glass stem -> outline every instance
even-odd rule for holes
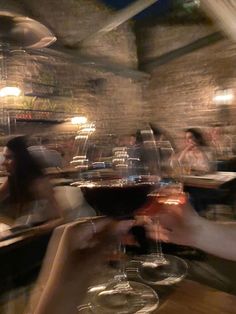
[[[154,218],[155,231],[156,247],[156,252],[157,258],[160,258],[158,259],[163,260],[164,258],[163,252],[162,251],[162,247],[160,239],[160,223],[159,218],[160,217],[156,216]]]
[[[126,251],[125,244],[124,246],[121,242],[121,240],[118,245],[118,252],[120,257],[119,264],[118,274],[115,277],[116,280],[121,282],[122,281],[127,281],[126,267],[124,258]]]

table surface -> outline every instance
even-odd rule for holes
[[[185,186],[189,186],[206,188],[217,189],[222,186],[222,185],[227,184],[236,180],[236,172],[229,172],[217,171],[217,172],[209,174],[201,175],[185,175],[183,179],[184,183]]]
[[[160,298],[160,305],[158,309],[155,313],[160,314],[193,314],[197,313],[206,314],[231,314],[236,313],[236,296],[217,290],[193,281],[188,280],[184,280],[179,284],[171,289],[168,294]]]

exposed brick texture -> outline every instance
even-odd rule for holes
[[[236,60],[235,45],[227,39],[217,43],[188,54],[161,66],[152,69],[150,83],[147,89],[144,89],[144,98],[149,103],[152,120],[170,131],[174,137],[178,139],[182,137],[182,130],[187,127],[194,127],[199,126],[206,129],[217,122],[223,123],[234,138],[235,136],[236,100],[234,99],[231,105],[218,105],[214,103],[213,98],[215,92],[219,89],[232,89],[235,93],[236,89],[236,70],[234,66]],[[214,31],[213,26],[203,25],[186,25],[158,26],[145,29],[147,34],[144,38],[152,38],[152,41],[144,42],[146,54],[143,55],[143,60],[159,56],[172,50],[185,45]]]
[[[83,39],[99,27],[107,18],[111,17],[114,12],[101,3],[101,1],[93,0],[43,0],[39,1],[35,0],[23,0],[23,2],[32,13],[32,15],[50,27],[56,35],[60,44],[69,45],[73,46],[77,42]],[[89,46],[85,47],[80,47],[79,52],[81,54],[104,57],[115,62],[135,67],[137,64],[135,37],[132,31],[132,23],[128,21],[113,31],[104,36],[100,37]]]
[[[71,63],[59,57],[42,56],[19,52],[14,52],[7,59],[7,76],[11,83],[17,82],[26,94],[38,97],[33,99],[28,96],[15,99],[9,98],[2,101],[3,107],[15,107],[33,109],[45,109],[57,111],[65,111],[71,114],[72,112],[86,116],[90,120],[103,120],[109,132],[115,131],[122,132],[126,130],[133,132],[144,115],[141,83],[128,77],[123,77],[112,71],[102,70],[88,64],[81,65],[79,61],[75,63]],[[58,39],[58,45],[66,50],[65,46],[74,44],[92,32],[109,17],[113,14],[112,10],[102,5],[100,1],[92,0],[64,0],[60,1],[52,0],[48,1],[24,0],[22,3],[26,12],[32,17],[42,22],[53,30]],[[95,41],[92,45],[67,51],[79,56],[84,55],[104,60],[108,64],[119,64],[124,67],[137,68],[137,54],[132,22],[129,21],[111,32]],[[72,128],[67,124],[53,127],[57,132],[63,132]],[[22,126],[22,132],[28,131]],[[39,132],[44,129],[41,125]]]
[[[20,107],[38,109],[45,109],[85,115],[91,120],[102,120],[108,131],[134,132],[141,121],[150,121],[159,124],[170,131],[177,140],[182,136],[181,129],[191,126],[201,126],[206,128],[217,121],[224,123],[234,137],[236,106],[235,99],[231,105],[216,105],[213,101],[215,90],[229,88],[235,91],[235,81],[236,71],[234,65],[236,59],[235,44],[226,39],[211,46],[203,48],[161,66],[152,68],[150,81],[139,81],[119,75],[112,71],[102,70],[88,64],[70,63],[58,57],[36,56],[17,52],[11,53],[11,57],[7,58],[7,66],[8,76],[12,82],[18,82],[27,95],[38,96],[35,100],[28,96],[1,100],[2,107]],[[70,51],[79,56],[84,55],[99,58],[109,64],[114,63],[131,68],[137,68],[137,47],[141,51],[140,62],[147,62],[190,43],[217,30],[213,25],[203,24],[175,24],[170,25],[158,24],[150,26],[143,26],[139,31],[137,46],[132,22],[127,22],[105,36],[99,38],[90,46],[77,48]],[[95,0],[40,0],[23,0],[24,9],[33,17],[51,28],[58,38],[58,47],[72,46],[96,29],[104,20],[112,15],[113,11]],[[64,132],[72,127],[62,126],[53,127],[58,132]]]

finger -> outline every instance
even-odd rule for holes
[[[153,229],[148,231],[148,235],[151,239],[155,241],[160,240],[164,242],[168,242],[172,241],[170,240],[172,236],[172,231],[164,228],[160,226],[159,231],[158,229],[158,233],[157,231]]]
[[[152,220],[150,216],[146,215],[139,215],[135,217],[135,223],[133,223],[137,226],[143,226],[149,224],[153,223],[152,222]]]
[[[71,251],[79,249],[82,249],[86,247],[89,247],[91,243],[90,243],[95,236],[95,234],[97,238],[99,234],[111,223],[111,219],[106,218],[102,218],[102,219],[89,220],[80,222],[76,222],[68,225],[65,230],[64,233],[64,238],[63,240],[67,242],[68,247]]]
[[[118,237],[123,235],[127,233],[128,233],[129,230],[134,226],[135,222],[134,220],[124,220],[126,221],[121,221],[116,224],[114,230],[114,235]]]

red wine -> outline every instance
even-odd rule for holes
[[[142,183],[134,184],[125,184],[121,185],[112,183],[113,184],[106,184],[91,186],[85,186],[81,187],[84,196],[87,201],[99,214],[106,215],[112,217],[127,217],[132,216],[134,212],[144,206],[148,199],[148,195],[154,188],[154,184],[147,182]]]

